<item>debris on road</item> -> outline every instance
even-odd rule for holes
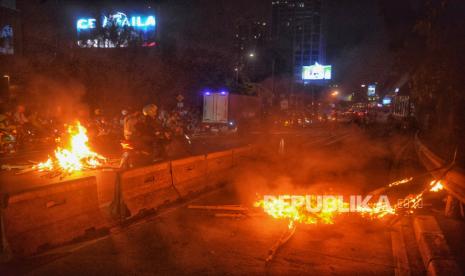
[[[296,224],[292,223],[294,224],[290,225],[285,232],[283,232],[280,238],[269,250],[267,258],[265,259],[265,263],[268,264],[272,261],[277,252],[283,245],[287,243],[294,234],[296,230]]]
[[[188,205],[188,209],[194,209],[213,210],[217,210],[236,211],[245,212],[249,211],[249,209],[240,205],[209,205],[211,206],[205,205]]]

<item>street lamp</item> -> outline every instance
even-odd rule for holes
[[[249,57],[252,58],[256,57],[255,56],[255,53],[251,52],[250,54],[249,52]]]
[[[333,91],[331,94],[331,96],[335,97],[339,95],[339,91]]]
[[[10,77],[11,76],[7,75],[2,76],[7,79],[8,87],[10,83]]]

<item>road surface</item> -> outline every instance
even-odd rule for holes
[[[311,275],[393,275],[395,267],[390,234],[391,228],[386,220],[372,220],[355,215],[350,215],[336,218],[333,224],[302,225],[298,223],[294,236],[277,253],[272,262],[264,265],[269,250],[287,228],[287,221],[272,219],[253,207],[253,203],[263,195],[268,194],[365,194],[386,184],[405,173],[405,169],[399,170],[397,156],[408,143],[408,137],[373,138],[354,128],[341,126],[329,129],[318,128],[296,132],[276,132],[269,134],[257,134],[254,141],[262,146],[259,154],[242,165],[235,173],[234,179],[222,189],[211,191],[186,203],[161,210],[158,214],[144,218],[128,225],[113,228],[108,236],[78,244],[56,249],[34,257],[15,261],[1,268],[8,274],[63,275],[115,275],[140,274],[153,275],[207,274],[222,275],[303,274]],[[258,215],[239,218],[215,217],[216,212],[189,209],[188,204],[211,205],[238,204],[248,208]],[[283,140],[284,150],[278,155],[279,144]]]

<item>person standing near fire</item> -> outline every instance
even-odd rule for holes
[[[139,164],[143,164],[166,158],[166,154],[165,147],[170,137],[168,133],[163,128],[161,122],[157,119],[158,108],[155,104],[151,104],[144,107],[142,111],[127,115],[124,120],[124,132],[125,144],[129,145],[130,150],[133,154],[132,162]]]
[[[169,130],[163,126],[162,122],[158,119],[158,107],[153,104],[149,104],[143,108],[144,122],[142,132],[147,142],[152,145],[152,152],[154,160],[165,159],[167,158],[166,147],[170,143],[171,139],[171,134]]]

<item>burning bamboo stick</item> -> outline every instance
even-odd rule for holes
[[[247,217],[246,215],[239,213],[217,213],[216,212],[215,217],[233,218],[243,218]]]
[[[240,211],[245,212],[249,209],[240,205],[188,205],[188,209],[194,209],[213,210],[217,210],[236,211]]]
[[[265,263],[268,264],[272,261],[277,252],[283,245],[287,243],[294,234],[296,229],[296,225],[295,223],[291,223],[290,227],[284,232],[282,234],[279,240],[272,246],[268,252],[268,255],[266,259],[265,258]]]

